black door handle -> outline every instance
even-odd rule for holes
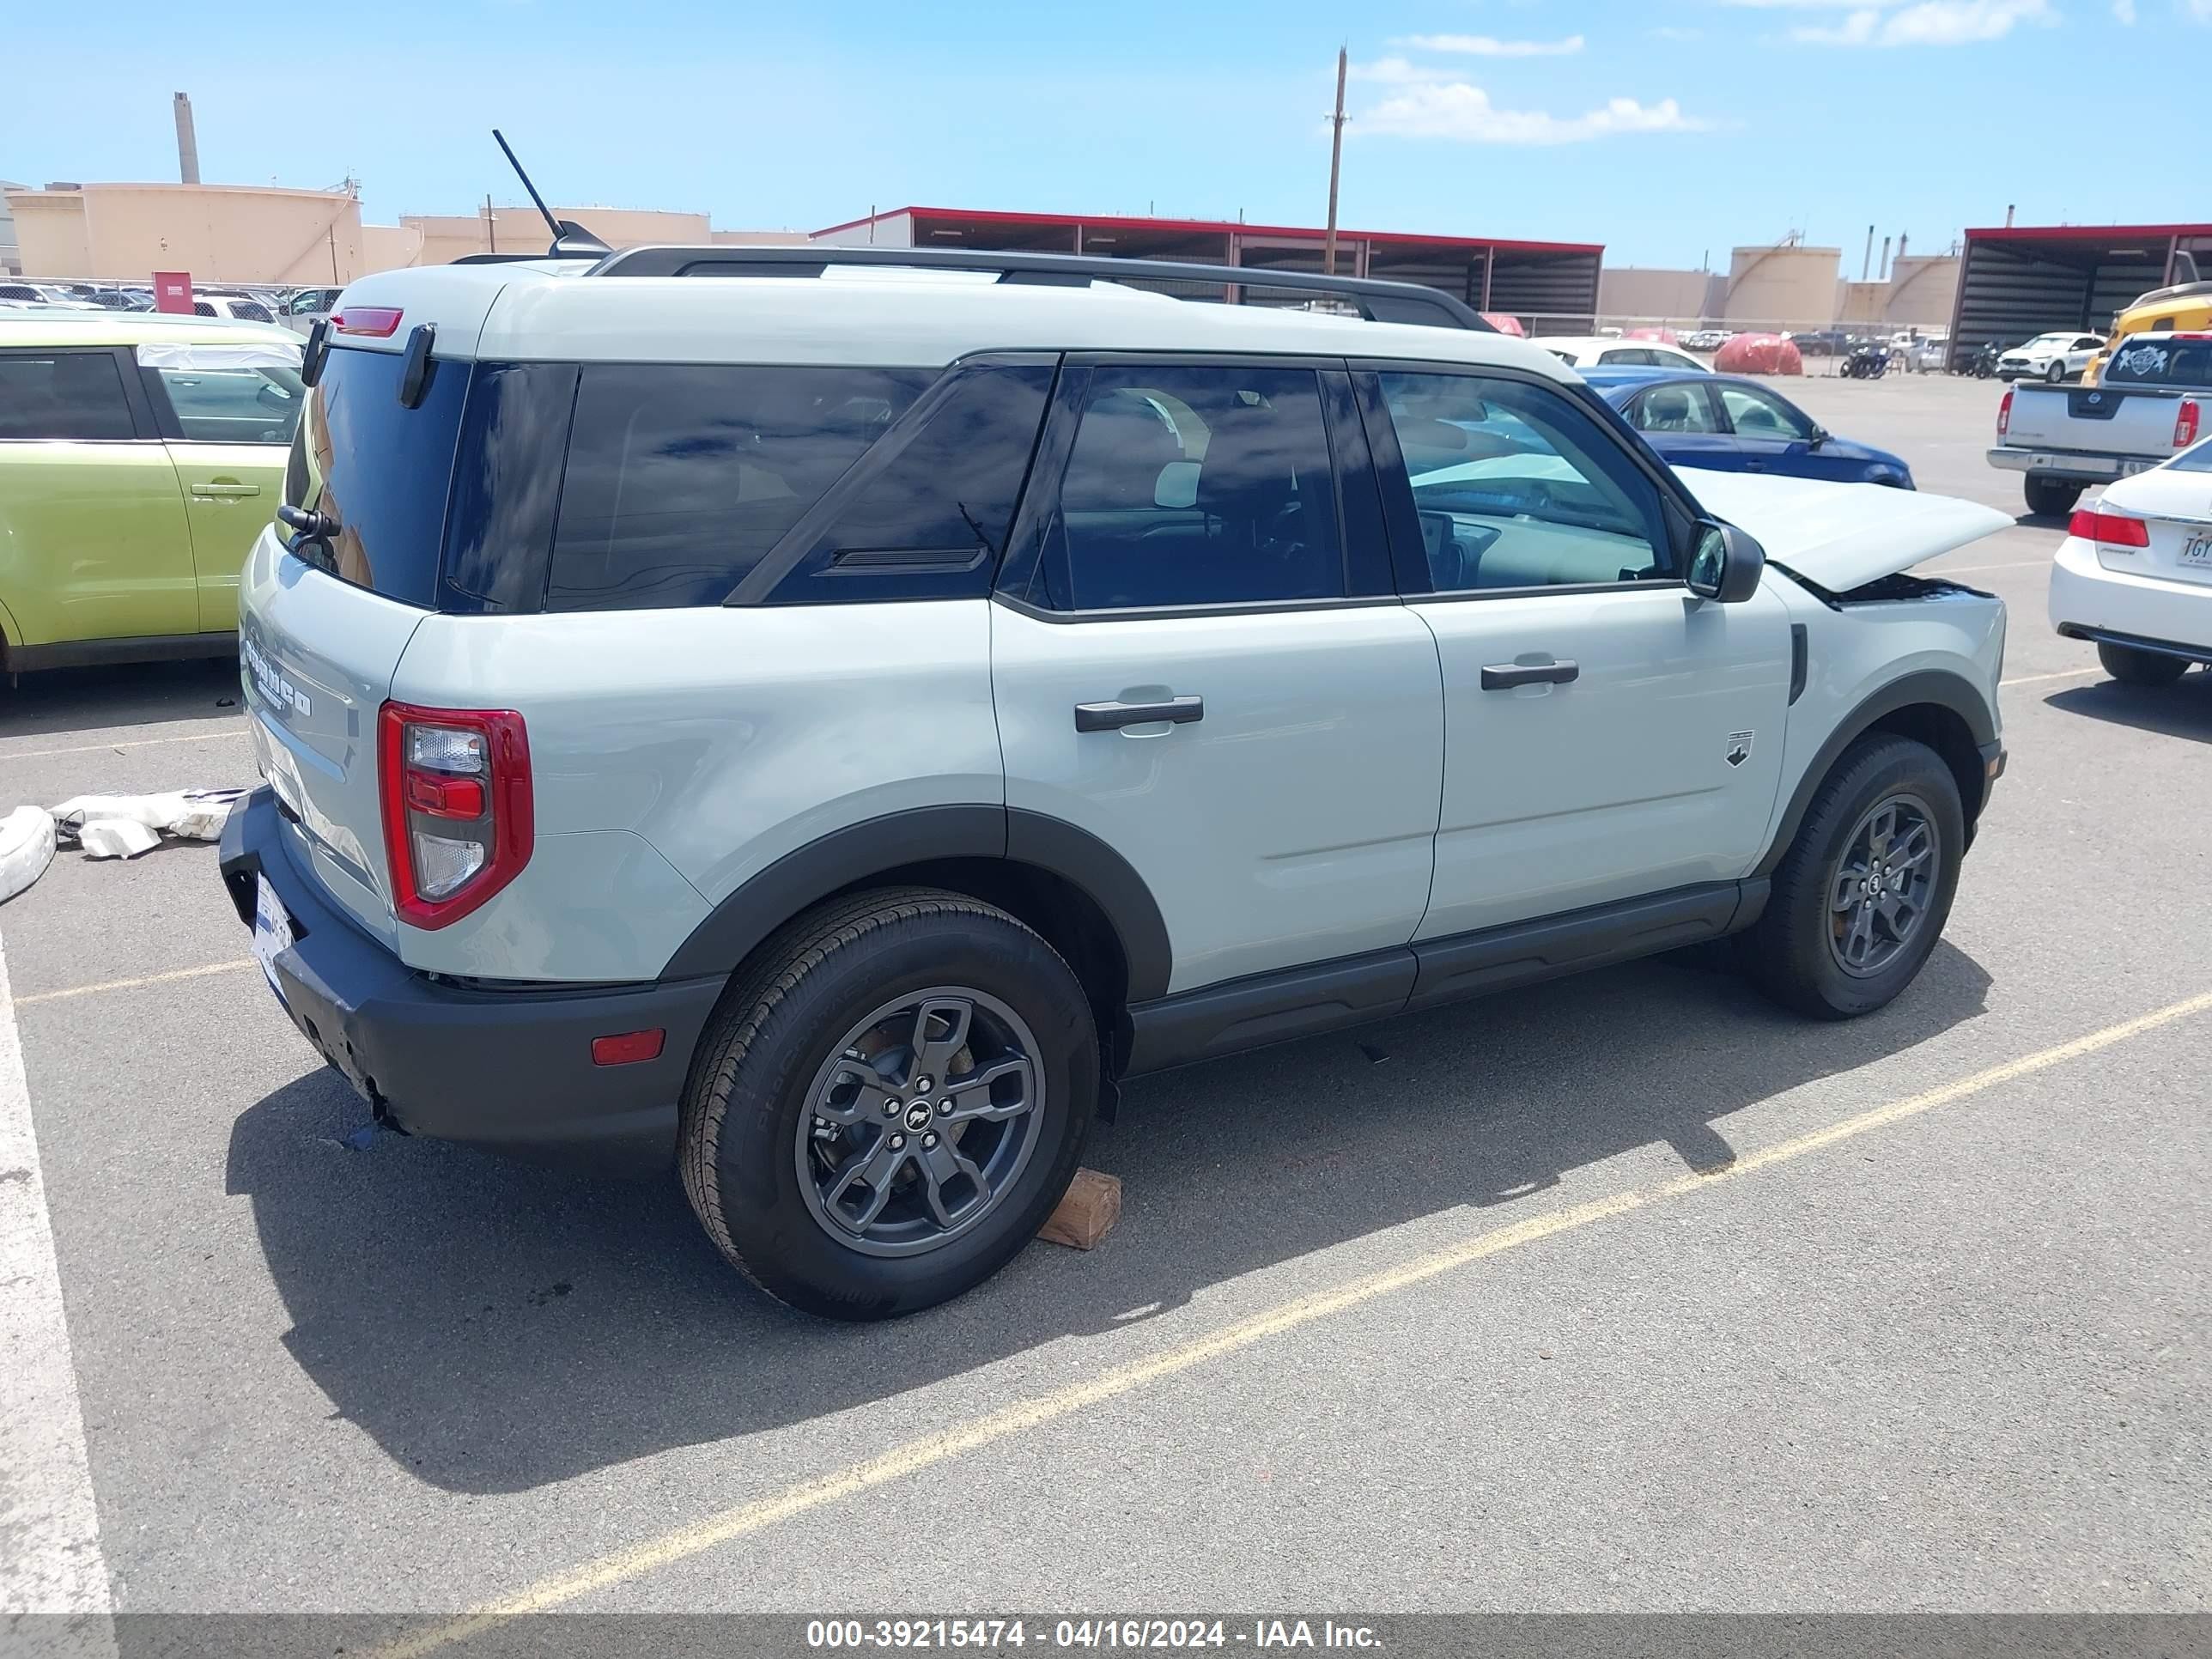
[[[1079,732],[1116,730],[1128,726],[1163,722],[1175,724],[1195,722],[1203,719],[1203,699],[1199,696],[1185,696],[1155,702],[1127,702],[1113,701],[1074,705],[1074,724]]]
[[[1508,689],[1532,684],[1569,684],[1578,678],[1578,664],[1574,659],[1559,659],[1544,663],[1486,665],[1480,669],[1480,686],[1485,690]]]

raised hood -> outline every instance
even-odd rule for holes
[[[1752,534],[1773,561],[1832,593],[1844,592],[2008,528],[2015,520],[2003,512],[1965,500],[1885,486],[1700,471],[1688,483],[1705,510]]]

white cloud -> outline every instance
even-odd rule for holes
[[[1353,63],[1349,66],[1348,76],[1351,80],[1392,85],[1401,85],[1447,81],[1452,78],[1455,71],[1438,67],[1416,64],[1401,57],[1393,56],[1365,64]]]
[[[2117,21],[2124,27],[2133,27],[2137,20],[2136,0],[2112,0],[2112,13]]]
[[[2185,9],[2188,16],[2201,23],[2212,24],[2212,0],[2185,0]]]
[[[1416,50],[1492,58],[1524,58],[1571,55],[1583,50],[1585,38],[1578,34],[1552,41],[1503,40],[1486,35],[1447,33],[1416,35],[1393,40],[1390,44]]]
[[[1505,110],[1495,106],[1485,89],[1466,82],[1425,82],[1408,85],[1359,117],[1354,132],[1504,145],[1550,145],[1583,142],[1621,134],[1691,131],[1708,129],[1710,122],[1685,115],[1672,97],[1648,106],[1629,98],[1616,98],[1577,117],[1558,117],[1545,112]]]
[[[1922,0],[1888,12],[1865,5],[1848,12],[1839,24],[1798,27],[1790,31],[1791,38],[1801,42],[1851,46],[1948,46],[1994,40],[2008,34],[2017,24],[2027,22],[2046,25],[2057,21],[2051,0]]]

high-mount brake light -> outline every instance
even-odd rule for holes
[[[403,316],[401,308],[354,306],[331,318],[333,331],[342,334],[388,338],[397,331]]]

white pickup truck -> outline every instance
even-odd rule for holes
[[[2113,354],[2099,385],[2088,387],[2019,384],[2005,392],[1997,416],[1996,445],[1986,453],[1990,465],[2025,473],[2026,504],[2036,514],[2063,515],[2070,512],[2083,490],[2092,483],[2110,483],[2156,465],[2196,441],[2203,429],[2203,409],[2212,402],[2212,331],[2174,331],[2134,334]]]

